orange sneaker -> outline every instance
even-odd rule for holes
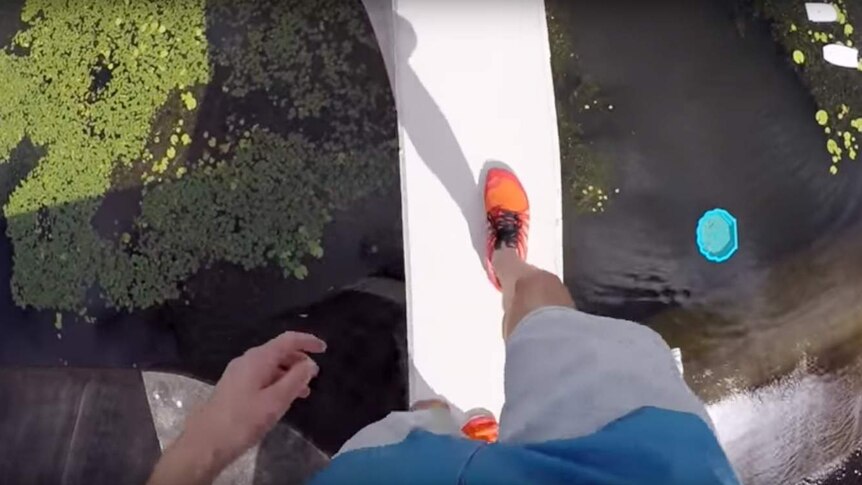
[[[494,251],[504,246],[515,249],[522,260],[526,260],[529,223],[529,202],[526,193],[516,175],[509,170],[498,168],[488,170],[485,183],[484,200],[488,226],[486,269],[491,283],[500,291],[501,286],[493,267],[492,258]]]
[[[464,425],[461,430],[466,437],[473,440],[482,441],[489,443],[494,443],[498,441],[499,431],[499,427],[497,421],[493,415],[486,411],[482,410],[481,412],[471,417]]]

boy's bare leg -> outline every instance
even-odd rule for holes
[[[558,306],[574,308],[574,303],[567,288],[563,284],[558,277],[553,274],[530,265],[522,260],[515,249],[506,246],[494,251],[492,261],[494,269],[502,287],[504,312],[503,327],[503,338],[507,340],[517,326],[529,313],[540,308],[550,306]]]

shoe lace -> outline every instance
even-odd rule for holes
[[[498,208],[494,208],[488,212],[488,218],[490,229],[495,237],[495,248],[499,249],[504,243],[507,247],[516,248],[520,239],[523,225],[523,221],[519,213],[514,212]]]

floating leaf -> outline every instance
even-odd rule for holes
[[[795,50],[792,55],[793,57],[794,63],[802,65],[805,61],[805,56],[803,52],[799,50]]]
[[[828,113],[824,110],[821,109],[816,112],[815,117],[816,120],[821,126],[825,126],[828,122]]]
[[[181,98],[187,109],[190,111],[194,110],[197,106],[197,102],[192,93],[186,92],[181,95]]]
[[[308,244],[309,250],[309,254],[314,257],[318,259],[322,258],[324,253],[323,249],[319,241],[313,241]]]
[[[299,265],[293,270],[293,274],[296,279],[303,280],[308,276],[308,268],[303,265]]]

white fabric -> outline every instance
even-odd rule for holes
[[[399,443],[405,439],[412,430],[421,429],[441,435],[463,436],[457,422],[447,410],[438,408],[414,411],[392,412],[383,419],[365,427],[347,441],[333,458],[343,453],[365,448],[384,446]]]

